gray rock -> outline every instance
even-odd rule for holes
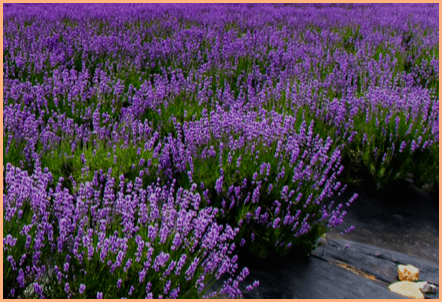
[[[436,294],[438,291],[436,286],[432,284],[427,283],[423,286],[422,291],[423,293],[430,294]]]

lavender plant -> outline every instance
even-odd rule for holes
[[[102,183],[97,177],[81,186],[76,197],[69,194],[59,181],[55,190],[45,194],[41,193],[52,180],[51,172],[37,170],[29,177],[27,172],[8,164],[6,170],[6,187],[9,195],[5,199],[5,231],[8,235],[4,237],[5,296],[9,298],[61,298],[107,298],[112,297],[153,298],[202,297],[207,289],[207,283],[219,278],[225,273],[234,273],[237,268],[237,256],[231,256],[236,246],[232,242],[240,229],[217,224],[215,218],[218,209],[210,207],[200,208],[201,196],[197,193],[180,188],[175,193],[173,184],[170,189],[153,185],[143,190],[141,178],[126,185],[120,179],[118,195],[113,194],[112,189],[116,184],[115,179],[108,173]],[[237,285],[249,275],[246,267],[235,280],[229,279],[219,291],[211,293],[211,297],[224,293],[232,297],[241,295]],[[26,289],[30,284],[34,289],[32,296],[26,296]]]
[[[419,187],[432,183],[438,188],[439,57],[437,5],[429,4],[191,4],[4,4],[3,89],[4,227],[4,297],[100,298],[143,297],[185,298],[204,297],[212,279],[236,271],[236,252],[242,245],[262,257],[271,254],[282,255],[293,249],[304,255],[313,249],[316,239],[344,221],[345,210],[325,201],[345,190],[347,184],[371,181],[378,189],[411,173]],[[215,294],[239,295],[238,285],[247,276],[247,269]],[[181,274],[175,273],[183,254]]]

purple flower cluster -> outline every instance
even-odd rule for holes
[[[4,292],[11,297],[24,298],[30,286],[36,298],[198,298],[221,294],[241,296],[239,285],[249,273],[244,269],[236,279],[229,279],[219,291],[205,295],[206,283],[225,274],[235,274],[237,267],[236,247],[246,247],[264,257],[270,250],[283,254],[300,245],[313,232],[323,233],[342,223],[346,214],[342,204],[326,203],[336,193],[344,192],[347,172],[359,162],[381,186],[412,171],[418,183],[438,182],[439,88],[439,26],[437,8],[434,4],[324,4],[318,5],[292,4],[4,4],[4,89],[3,93],[4,181]],[[350,207],[357,194],[345,204]],[[256,280],[247,290],[260,285]]]
[[[92,278],[97,278],[98,269],[105,271],[98,276],[108,283],[114,279],[118,290],[124,281],[118,276],[129,276],[139,269],[140,282],[150,278],[158,272],[162,275],[163,292],[167,295],[171,289],[170,297],[176,297],[179,290],[199,288],[198,294],[202,291],[204,278],[214,277],[218,278],[225,273],[235,274],[236,266],[230,265],[235,257],[230,256],[235,237],[239,230],[217,224],[215,220],[218,210],[210,207],[191,209],[192,201],[201,197],[181,188],[175,193],[173,185],[171,188],[150,186],[146,189],[138,188],[129,193],[130,183],[125,186],[122,197],[113,196],[114,203],[108,205],[113,211],[112,218],[121,221],[120,231],[102,232],[113,228],[113,220],[106,220],[101,211],[96,211],[89,217],[89,209],[98,208],[94,196],[101,190],[86,182],[91,192],[87,195],[78,194],[75,198],[67,192],[55,191],[49,193],[45,200],[54,200],[52,204],[34,211],[33,221],[34,228],[27,234],[21,234],[18,238],[6,237],[5,242],[12,242],[23,239],[30,235],[35,238],[32,249],[29,253],[33,254],[32,267],[20,264],[17,280],[20,288],[25,287],[26,280],[45,272],[45,259],[41,257],[41,251],[53,250],[56,254],[56,263],[61,259],[63,271],[59,271],[58,266],[53,267],[56,273],[52,275],[58,284],[64,284],[63,291],[66,296],[75,298],[76,292],[84,294]],[[11,190],[18,181],[24,181],[30,190],[21,193],[21,209],[38,198],[32,194],[40,189],[46,189],[48,184],[43,184],[50,176],[49,172],[35,171],[30,177],[19,169],[8,164],[6,170],[6,184]],[[54,219],[59,221],[59,232],[53,234],[48,228],[39,230],[42,222],[54,212]],[[61,203],[68,209],[70,204],[73,211],[65,211],[63,215],[57,215],[57,203]],[[140,209],[148,203],[147,213],[157,213],[143,221],[138,219],[144,217]],[[9,210],[17,207],[16,198],[13,200],[5,198],[5,207]],[[125,207],[118,207],[119,198],[130,204],[137,211],[130,211]],[[238,288],[227,285],[219,291],[232,293]],[[42,288],[38,283],[33,283],[36,294],[43,295]],[[200,242],[198,257],[191,256],[195,249],[195,242]],[[16,272],[17,264],[10,254],[8,260]],[[145,236],[152,229],[160,229],[152,237]],[[18,216],[16,210],[8,219],[15,222]],[[6,251],[13,252],[16,245],[9,244]],[[129,296],[138,292],[135,288],[130,287]],[[140,258],[141,262],[132,262],[133,256]],[[94,293],[100,289],[90,288],[88,292]],[[76,276],[72,282],[68,276],[72,274]],[[107,295],[104,288],[98,295]],[[174,238],[184,239],[180,244]],[[43,245],[48,245],[52,247],[44,250]],[[170,260],[178,256],[179,261]],[[135,226],[131,221],[139,221]],[[176,250],[170,250],[173,244]],[[180,281],[182,274],[185,281]],[[65,259],[60,258],[65,253]],[[100,266],[94,267],[94,262]]]

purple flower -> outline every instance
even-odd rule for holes
[[[188,281],[192,279],[196,269],[197,269],[197,266],[200,259],[198,257],[194,259],[194,260],[191,264],[186,272],[186,277],[184,278]]]
[[[7,259],[11,264],[13,270],[15,271],[17,269],[16,267],[16,263],[11,255],[10,254],[7,258]]]
[[[82,294],[83,294],[84,291],[86,287],[84,284],[80,284],[79,293]]]
[[[351,226],[349,229],[345,230],[345,233],[348,233],[354,230],[354,226]]]
[[[35,283],[33,284],[35,293],[36,293],[41,296],[39,297],[43,299],[44,298],[41,286],[37,283]]]
[[[164,288],[164,293],[165,295],[169,292],[171,284],[171,280],[168,280],[165,285]]]
[[[258,207],[255,211],[255,217],[254,215],[255,219],[258,219],[261,209],[261,207]]]
[[[124,272],[128,272],[127,271],[131,265],[132,263],[132,259],[131,258],[129,259],[128,260],[124,268]]]
[[[97,292],[97,299],[103,299],[103,293],[101,292]]]
[[[9,233],[3,240],[4,247],[8,245],[12,247],[15,246],[16,242],[17,242],[17,238],[13,238]]]
[[[405,141],[403,141],[400,146],[399,152],[402,153],[404,150],[406,146],[406,145]]]
[[[25,288],[25,277],[24,273],[22,269],[20,269],[18,274],[17,281],[20,287],[21,288]]]
[[[63,268],[64,272],[68,272],[69,268],[69,263],[67,262],[65,262]]]
[[[274,220],[273,227],[275,229],[280,227],[279,224],[279,223],[281,219],[279,218],[278,218]]]
[[[218,194],[220,194],[222,190],[224,176],[221,175],[217,180],[216,183],[215,188]]]
[[[247,286],[246,290],[247,289],[249,291],[250,291],[259,286],[259,281],[257,280],[255,280],[252,285]]]
[[[147,273],[145,268],[144,268],[138,273],[139,275],[139,282],[142,283],[140,282],[144,281],[146,274]],[[121,280],[120,278],[119,281]],[[117,287],[119,288],[118,285]]]
[[[180,287],[175,288],[177,289],[172,290],[169,296],[172,299],[176,299],[178,298],[178,294],[180,290]]]
[[[346,204],[347,206],[351,206],[350,205],[358,196],[358,195],[356,192]]]
[[[158,272],[160,267],[164,267],[166,263],[170,256],[170,255],[163,252],[161,252],[156,258],[154,262],[153,269]]]

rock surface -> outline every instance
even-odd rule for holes
[[[388,288],[393,292],[415,299],[424,299],[425,297],[416,284],[416,283],[409,281],[402,281],[391,284]]]
[[[355,242],[344,240],[327,240],[327,244],[319,247],[308,257],[304,259],[291,258],[290,255],[279,260],[273,259],[256,259],[251,255],[239,257],[239,271],[246,265],[251,273],[240,287],[245,299],[343,299],[347,298],[354,299],[406,299],[407,297],[391,291],[387,288],[391,283],[397,282],[397,264],[411,264],[419,269],[421,278],[435,284],[439,285],[439,272],[438,265],[402,254]],[[250,284],[255,280],[259,280],[260,286],[249,293],[245,287]],[[214,284],[209,292],[219,288],[223,283],[223,278]],[[439,295],[430,294],[424,297],[438,299]],[[347,243],[350,247],[344,250],[342,249]],[[413,283],[416,289],[420,292],[417,285]]]
[[[249,269],[250,273],[245,282],[239,286],[245,299],[354,299],[401,299],[405,297],[388,290],[387,286],[382,283],[366,279],[338,266],[333,265],[322,259],[314,257],[310,257],[306,259],[287,259],[284,264],[279,264],[265,263],[263,261],[258,265],[253,266],[247,265]],[[254,280],[259,280],[260,284],[257,288],[250,292],[246,291],[246,286],[253,283]],[[221,287],[225,279],[221,279],[216,282],[209,291],[209,293]],[[244,265],[242,265],[238,269],[239,272]]]
[[[326,246],[320,247],[311,254],[321,256],[323,249],[324,253],[323,258],[328,261],[336,260],[346,263],[351,266],[359,268],[367,273],[375,276],[380,280],[389,284],[398,281],[398,275],[397,264],[412,265],[420,270],[419,278],[432,284],[439,285],[439,266],[435,264],[400,253],[381,248],[376,247],[361,243],[345,240],[334,240],[328,240],[329,242]],[[347,243],[350,246],[347,250],[341,250]]]
[[[411,265],[419,270],[419,279],[427,281],[431,284],[439,285],[439,266],[435,264],[403,254],[357,242],[353,242],[346,240],[329,240],[329,244],[319,248],[312,253],[323,258],[330,262],[339,262],[344,263],[349,266],[357,268],[366,274],[372,276],[388,285],[394,282],[398,281],[398,265]],[[425,293],[425,298],[439,298],[438,291],[434,294]],[[347,250],[341,250],[347,243],[350,246]]]
[[[333,196],[330,200],[334,200],[336,205],[342,202],[343,206],[356,192],[359,196],[348,209],[344,207],[347,212],[343,224],[327,233],[327,239],[345,239],[391,250],[439,265],[439,195],[433,194],[419,190],[414,185],[407,182],[398,182],[390,186],[381,192],[376,192],[363,188],[357,188],[349,186],[341,196]],[[355,226],[355,230],[343,236],[339,235],[351,226]]]

